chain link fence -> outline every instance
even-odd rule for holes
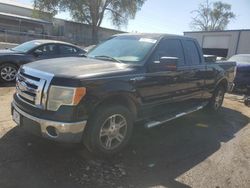
[[[89,37],[77,36],[73,36],[69,38],[62,36],[55,36],[43,34],[38,34],[25,32],[21,32],[8,30],[0,30],[0,42],[11,43],[20,44],[27,41],[41,39],[46,39],[63,41],[75,44],[81,46],[86,46],[91,43],[91,38]]]

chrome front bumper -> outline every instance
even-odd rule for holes
[[[60,122],[47,120],[45,119],[41,119],[28,114],[19,108],[17,106],[14,101],[12,104],[12,109],[19,113],[21,118],[20,126],[27,126],[23,123],[22,119],[25,118],[25,122],[29,124],[30,127],[34,126],[38,126],[39,131],[41,136],[48,139],[61,142],[74,143],[78,143],[82,141],[82,139],[83,133],[87,123],[87,121],[85,121],[70,123]],[[13,116],[13,111],[12,114]]]

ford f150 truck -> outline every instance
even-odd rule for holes
[[[128,142],[136,122],[143,122],[148,129],[206,107],[216,112],[222,105],[225,92],[232,87],[235,74],[235,62],[229,62],[221,64],[213,63],[205,63],[201,49],[196,40],[181,36],[158,34],[123,34],[114,36],[93,48],[85,57],[63,58],[39,61],[24,65],[20,68],[17,78],[16,91],[12,105],[12,113],[14,121],[20,126],[33,133],[52,140],[63,142],[78,143],[82,142],[92,152],[102,154],[113,154],[121,150]]]

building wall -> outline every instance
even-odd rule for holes
[[[53,20],[48,13],[44,13],[44,20],[53,22],[53,24],[33,23],[28,22],[23,20],[21,24],[21,31],[19,25],[19,19],[15,20],[15,18],[10,19],[0,18],[0,31],[10,30],[18,32],[20,31],[29,33],[40,34],[42,33],[48,35],[53,35],[48,37],[69,42],[80,45],[88,46],[88,45],[92,44],[91,26],[84,24],[71,21],[67,21],[62,19],[53,18]],[[10,4],[3,2],[6,0],[0,0],[0,12],[18,15],[27,17],[32,18],[39,12],[33,11],[32,7],[22,7],[21,5],[15,6],[12,1],[8,0]],[[121,31],[103,28],[100,27],[98,35],[100,41],[104,40],[109,37],[113,35],[118,33],[122,33]],[[10,41],[15,41],[18,43],[22,41],[14,39]],[[10,34],[8,38],[14,37],[14,34]],[[1,35],[5,36],[6,34],[2,32]],[[20,39],[20,36],[15,36],[19,39]],[[44,32],[42,32],[42,28],[44,28]],[[3,41],[8,42],[6,39]],[[36,38],[40,36],[36,36]],[[0,37],[0,39],[4,37]]]
[[[234,30],[236,31],[232,31],[206,32],[184,32],[184,35],[187,36],[197,39],[202,48],[219,49],[228,49],[227,57],[231,57],[233,55],[241,53],[250,53],[250,30],[245,30],[239,31],[241,30]]]
[[[44,25],[37,23],[33,23],[27,22],[24,20],[12,20],[4,18],[0,18],[0,29],[2,29],[14,31],[26,32],[31,33],[35,33],[40,34],[44,32],[45,29],[46,31],[46,27],[44,27]]]
[[[249,32],[245,31],[243,31],[239,33],[240,37],[239,40],[239,44],[237,52],[239,54],[250,54],[250,30]]]
[[[9,4],[1,3],[0,1],[0,12],[15,14],[22,16],[32,17],[33,11],[34,10],[30,9],[22,7],[14,6]]]

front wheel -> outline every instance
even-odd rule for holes
[[[18,69],[17,67],[9,63],[7,63],[0,66],[0,80],[1,80],[5,82],[13,82],[15,80]]]
[[[122,106],[118,106],[105,106],[99,107],[90,119],[87,126],[86,130],[84,134],[84,143],[88,150],[95,153],[100,154],[108,155],[116,153],[120,151],[123,147],[127,145],[132,133],[133,125],[132,116],[128,109]]]
[[[213,111],[218,111],[221,107],[223,103],[225,92],[225,88],[221,86],[220,86],[216,88],[214,92],[213,96],[210,101],[208,105],[208,108]]]

